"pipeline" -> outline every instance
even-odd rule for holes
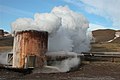
[[[70,54],[65,55],[67,54],[58,55],[60,54],[56,55],[54,54],[50,55],[46,55],[48,61],[49,60],[62,60],[67,58],[80,57],[86,58],[89,57],[90,58],[95,57],[99,57],[112,58],[120,58],[120,52],[82,52],[82,53],[74,55],[68,55]],[[54,55],[54,56],[53,57],[53,55]]]

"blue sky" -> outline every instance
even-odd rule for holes
[[[93,29],[102,28],[107,28],[120,29],[119,25],[120,23],[120,5],[119,7],[120,1],[118,0],[0,0],[0,29],[3,29],[10,32],[11,30],[11,22],[15,21],[17,18],[21,18],[25,17],[29,18],[33,18],[34,14],[37,13],[47,13],[51,11],[55,6],[65,6],[67,5],[70,9],[74,11],[82,14],[87,18],[90,23],[90,29],[95,30]]]

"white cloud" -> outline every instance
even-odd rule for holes
[[[63,0],[66,2],[74,5],[80,8],[80,6],[82,10],[82,7],[85,5],[83,4],[78,0],[74,1],[76,0]]]
[[[79,2],[84,4],[84,6],[81,6],[82,7],[89,13],[98,15],[103,17],[107,19],[112,21],[112,23],[113,27],[118,28],[120,29],[120,25],[119,27],[120,23],[120,0],[74,0],[70,0],[71,2],[72,1],[75,6],[76,2],[77,1],[78,2],[79,1]],[[65,1],[67,2],[68,1],[69,1],[69,0],[63,0]],[[79,3],[77,3],[76,7],[78,4]],[[81,7],[79,6],[77,6],[79,7]]]
[[[110,26],[105,26],[97,24],[90,23],[89,26],[88,32],[89,31],[91,31],[99,29],[109,29],[118,30],[120,29],[112,28],[108,27]]]
[[[120,0],[81,0],[82,2],[88,5],[90,5],[85,8],[88,12],[89,12],[102,16],[106,18],[108,18],[113,22],[113,26],[118,27],[119,29],[120,21]],[[90,6],[92,7],[89,7]]]
[[[94,24],[90,23],[89,25],[89,29],[87,30],[91,31],[99,29],[107,29],[107,27],[106,26],[102,26],[97,24]]]

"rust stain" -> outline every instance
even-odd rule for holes
[[[16,56],[20,57],[19,58],[19,60],[18,60],[14,59],[16,64],[17,62],[16,61],[20,61],[18,62],[19,63],[15,65],[20,68],[24,68],[25,64],[25,58],[29,55],[35,55],[36,57],[35,67],[41,67],[43,66],[46,59],[44,54],[47,50],[48,37],[48,33],[43,31],[39,31],[31,30],[30,31],[26,31],[20,32],[17,33],[16,36],[18,38],[17,40],[17,44],[14,46],[17,47],[16,45],[18,45],[18,49],[14,49],[17,50],[14,52],[19,52],[14,54],[20,54]]]

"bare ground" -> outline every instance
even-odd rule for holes
[[[107,62],[99,61],[95,61],[95,62],[93,61],[89,62],[89,61],[84,63],[76,70],[64,73],[35,73],[27,71],[16,70],[1,68],[0,71],[0,80],[119,80],[120,78],[120,62],[113,62],[105,61]],[[103,52],[108,51],[120,51],[120,44],[102,44],[98,43],[100,44],[93,44],[92,46],[92,50],[90,51],[105,51]],[[11,50],[12,48],[12,46],[3,46],[5,47],[0,47],[0,52],[6,51],[7,50]]]
[[[118,43],[93,43],[91,47],[91,52],[120,52],[120,44]]]
[[[87,63],[89,64],[85,64],[78,69],[78,70],[72,72],[64,73],[48,74],[41,74],[35,73],[37,74],[32,74],[24,76],[24,78],[28,78],[30,79],[34,76],[35,79],[39,79],[50,80],[56,79],[54,80],[91,80],[89,79],[94,80],[113,80],[111,79],[115,80],[119,80],[120,78],[119,74],[120,75],[119,69],[120,71],[120,64],[116,63],[118,64],[114,63]]]
[[[0,79],[2,80],[2,79],[6,80],[10,79],[11,80],[19,80],[17,79],[22,80],[119,80],[120,78],[120,63],[103,62],[97,63],[99,62],[95,63],[97,62],[93,62],[89,63],[85,63],[77,70],[65,73],[32,73],[32,72],[28,74],[23,73],[19,72],[15,72],[14,70],[6,69],[0,69]]]

